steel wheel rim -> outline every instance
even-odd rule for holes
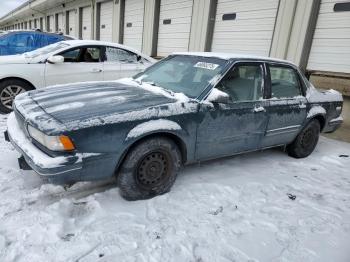
[[[314,143],[315,139],[314,136],[314,132],[311,130],[307,130],[304,134],[302,140],[302,142],[303,148],[307,148],[311,147]]]
[[[151,189],[164,183],[168,178],[170,173],[171,167],[171,163],[169,155],[163,151],[155,151],[157,152],[152,152],[146,155],[140,162],[136,171],[136,179],[139,185],[147,189]]]
[[[10,111],[13,107],[13,103],[14,99],[17,95],[26,91],[25,89],[20,86],[16,85],[8,85],[10,86],[6,86],[1,92],[0,97],[1,104],[8,109],[10,109]]]

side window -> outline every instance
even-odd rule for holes
[[[60,55],[64,57],[64,62],[83,63],[81,62],[90,63],[96,63],[100,62],[100,48],[96,47],[85,47],[81,48],[78,48],[69,50],[60,54]]]
[[[228,94],[233,102],[246,101],[254,101],[259,100],[263,98],[262,85],[263,87],[263,73],[262,66],[257,64],[252,65],[246,64],[241,64],[236,66],[230,71],[226,75],[222,81],[218,84],[218,89]]]
[[[106,61],[109,62],[115,62],[132,63],[136,63],[138,59],[137,60],[137,55],[133,53],[126,50],[121,49],[112,47],[106,47]]]
[[[286,67],[270,66],[269,65],[270,70],[271,80],[271,97],[274,98],[288,98],[297,96],[301,95],[301,91],[299,79],[297,74],[294,69]]]
[[[77,49],[73,49],[60,54],[60,55],[64,57],[64,62],[79,62],[79,58],[81,53],[81,49],[79,48],[75,48]]]
[[[8,40],[10,44],[11,45],[15,47],[32,47],[34,44],[34,40],[32,35],[26,34],[13,34],[15,35],[11,35]]]

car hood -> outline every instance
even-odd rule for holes
[[[27,58],[23,55],[10,55],[6,56],[0,56],[0,64],[25,64],[30,63],[32,59]]]
[[[176,99],[154,92],[148,90],[139,86],[126,84],[122,82],[114,81],[116,82],[93,82],[73,84],[61,86],[55,86],[39,90],[32,91],[19,95],[15,100],[15,107],[28,121],[41,130],[48,133],[63,131],[67,131],[99,125],[118,122],[135,120],[141,117],[148,117],[157,110],[157,106],[179,102]]]

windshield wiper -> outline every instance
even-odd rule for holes
[[[175,93],[172,91],[161,86],[160,86],[156,83],[152,81],[142,81],[142,79],[133,79],[133,81],[140,85],[144,84],[148,84],[152,86],[161,88],[163,90],[172,96],[175,96]]]

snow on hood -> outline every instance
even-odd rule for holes
[[[70,131],[88,127],[157,117],[174,115],[196,110],[196,103],[186,103],[187,100],[182,95],[177,96],[166,93],[166,95],[157,88],[150,85],[146,87],[135,84],[130,85],[129,80],[120,80],[122,81],[106,82],[80,83],[69,85],[64,85],[31,91],[17,96],[15,100],[15,107],[30,123],[48,134],[60,133],[64,131]]]

